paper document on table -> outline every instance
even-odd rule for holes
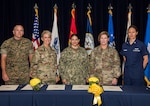
[[[7,91],[16,90],[17,89],[19,85],[1,85],[0,87],[0,91]]]
[[[28,84],[21,89],[22,90],[33,90],[33,89],[30,84]],[[41,88],[43,85],[44,84],[41,84]]]
[[[21,89],[22,90],[33,90],[33,87],[32,89],[31,85],[28,84]]]
[[[45,90],[65,90],[65,85],[48,85],[47,89]]]
[[[105,92],[106,91],[122,91],[122,89],[118,86],[102,86]]]
[[[90,85],[73,85],[72,90],[88,90],[89,86]]]

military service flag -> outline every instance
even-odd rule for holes
[[[127,19],[127,27],[126,31],[125,42],[127,41],[128,37],[128,29],[130,25],[131,27],[131,22],[132,10],[131,12],[132,7],[131,4],[129,4],[128,9],[129,9]],[[122,75],[124,75],[124,68],[125,62],[123,60],[122,67]]]
[[[57,5],[55,5],[54,8],[54,18],[52,30],[52,35],[51,46],[56,50],[57,56],[57,65],[59,63],[60,53],[60,49],[59,36],[58,32],[57,19]]]
[[[110,8],[109,12],[109,16],[108,27],[108,31],[110,38],[109,36],[110,39],[109,44],[111,47],[115,47],[114,34],[113,20],[112,17],[112,10]]]
[[[68,43],[70,46],[70,39],[72,35],[73,34],[77,34],[76,23],[75,19],[76,21],[75,16],[75,8],[72,8],[71,13],[71,17],[72,15],[71,20],[71,24],[70,28],[69,39]]]
[[[86,50],[88,54],[89,55],[90,55],[94,47],[94,42],[93,33],[92,26],[91,15],[90,17],[91,10],[89,9],[87,13],[87,26],[85,38],[85,44],[84,45]]]
[[[33,45],[34,49],[34,50],[38,48],[40,45],[40,41],[39,30],[39,26],[38,13],[38,7],[36,3],[34,7],[35,13],[33,27],[32,40]]]
[[[150,8],[148,11],[148,16],[147,23],[146,32],[145,39],[145,43],[147,46],[147,47],[149,54],[149,61],[145,70],[145,78],[144,78],[148,86],[149,84],[150,86]]]
[[[126,33],[125,40],[126,43],[128,36],[128,29],[130,25],[131,27],[131,21],[132,11],[131,10],[132,8],[130,3],[128,8],[129,8],[128,16],[127,25]]]

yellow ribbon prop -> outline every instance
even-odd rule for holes
[[[89,81],[90,85],[88,89],[88,92],[94,94],[93,105],[98,104],[98,106],[100,106],[102,103],[100,95],[101,93],[102,95],[103,91],[102,86],[101,88],[98,84],[99,80],[95,77],[91,77],[93,78],[89,78]],[[92,83],[91,84],[91,82],[92,82]]]
[[[98,104],[98,106],[100,106],[102,104],[101,97],[99,96],[94,96],[93,103],[93,105]]]

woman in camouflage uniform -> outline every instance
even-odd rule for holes
[[[79,41],[81,40],[79,40],[77,35],[73,34],[71,37],[70,42],[71,43],[69,47],[65,48],[61,54],[60,60],[58,68],[64,84],[85,84],[87,76],[88,76],[88,68],[89,62],[88,55],[85,49],[79,46]]]
[[[103,85],[117,85],[118,80],[117,80],[121,73],[120,64],[120,59],[118,53],[114,48],[109,46],[108,44],[109,40],[109,36],[107,32],[105,31],[104,31],[100,33],[98,37],[98,42],[99,40],[100,44],[99,46],[95,47],[91,54],[90,61],[90,72],[91,76],[95,76],[99,78],[100,80],[100,84]]]
[[[30,75],[32,78],[36,77],[40,79],[41,79],[42,83],[45,84],[54,84],[57,82],[55,81],[56,75],[56,70],[57,60],[55,50],[50,47],[51,36],[51,32],[47,31],[49,30],[44,30],[41,35],[41,39],[43,42],[43,44],[39,47],[37,48],[39,49],[36,49],[32,59],[30,70]]]

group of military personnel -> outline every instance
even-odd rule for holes
[[[60,80],[60,76],[62,79],[62,83],[65,84],[79,84],[77,85],[89,83],[88,82],[88,78],[92,76],[98,77],[100,81],[100,85],[117,85],[118,81],[118,77],[119,78],[121,74],[121,70],[120,59],[119,54],[115,48],[109,46],[109,36],[108,32],[104,31],[101,32],[98,36],[99,45],[93,49],[90,55],[88,55],[86,50],[82,47],[79,44],[80,40],[77,34],[73,34],[70,39],[70,45],[63,50],[60,57],[59,63],[57,66],[57,58],[55,50],[50,46],[51,40],[51,32],[47,30],[44,30],[41,35],[41,39],[44,43],[34,51],[32,42],[28,39],[23,37],[24,33],[24,29],[22,25],[16,25],[13,30],[13,34],[14,36],[3,42],[1,46],[1,60],[2,78],[5,82],[5,84],[25,84],[29,83],[30,78],[39,78],[42,82],[44,84],[55,84]],[[59,76],[58,73],[56,76],[57,71],[59,72]]]
[[[62,82],[65,84],[86,84],[90,75],[93,75],[93,71],[94,71],[96,76],[101,79],[101,84],[105,84],[112,85],[111,81],[107,81],[110,79],[119,77],[120,73],[120,63],[119,65],[120,60],[116,51],[112,48],[108,48],[108,52],[106,51],[102,51],[105,55],[100,54],[100,57],[97,56],[101,47],[100,46],[96,47],[100,49],[97,50],[95,49],[91,56],[91,58],[92,62],[90,62],[89,56],[84,48],[79,46],[79,44],[80,40],[76,34],[72,35],[70,39],[70,45],[62,51],[58,67],[57,64],[57,59],[55,50],[51,47],[50,46],[51,38],[51,34],[52,33],[45,29],[41,35],[41,39],[43,43],[39,48],[34,51],[32,42],[28,39],[23,37],[24,33],[24,29],[22,25],[16,25],[13,30],[13,34],[14,36],[3,42],[1,46],[1,60],[2,78],[5,82],[5,84],[25,84],[29,83],[30,78],[32,78],[36,77],[40,79],[41,79],[42,83],[45,84],[56,84],[58,80],[59,82],[59,78],[60,75],[62,78]],[[112,64],[116,64],[117,68],[115,67],[113,71],[113,67]],[[57,69],[59,72],[59,76],[56,75]],[[108,41],[106,41],[105,45],[108,45]],[[105,81],[103,78],[104,76],[106,79]],[[94,56],[96,58],[93,60]],[[108,71],[108,70],[112,70],[112,71]],[[110,36],[105,36],[108,37]]]

